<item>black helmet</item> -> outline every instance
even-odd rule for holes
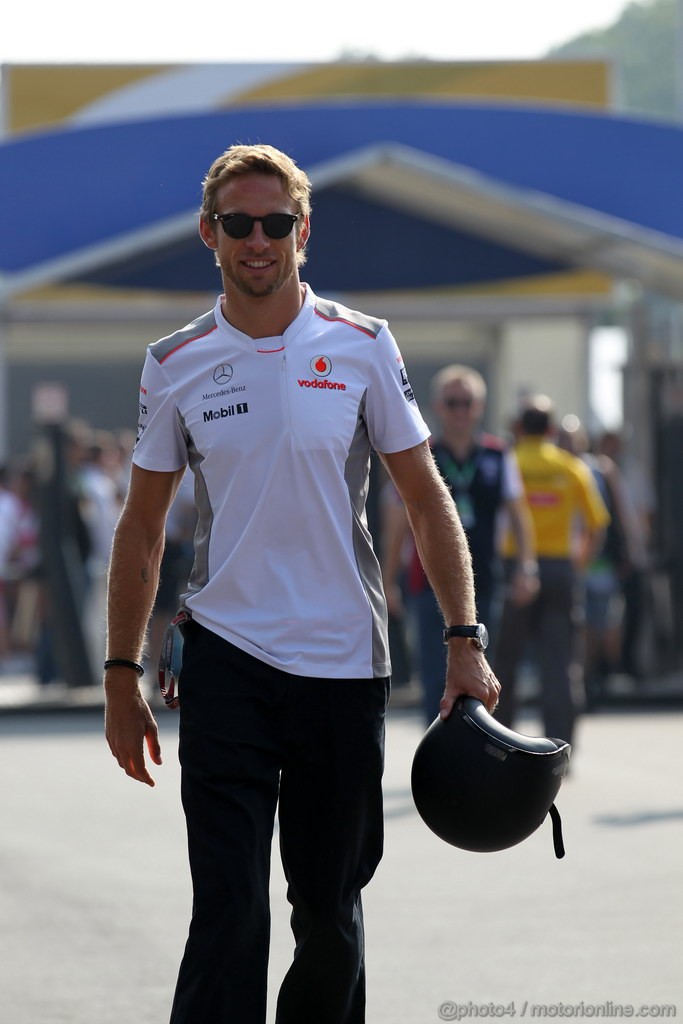
[[[420,741],[413,760],[411,786],[417,810],[430,829],[443,840],[462,849],[479,852],[499,851],[518,844],[534,832],[550,812],[553,822],[553,838],[557,857],[564,856],[560,817],[553,803],[568,768],[571,744],[559,739],[528,737],[513,731],[496,721],[475,697],[459,697],[448,719],[436,719]]]

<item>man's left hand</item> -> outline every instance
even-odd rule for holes
[[[471,696],[480,699],[489,712],[493,713],[497,704],[501,687],[487,660],[484,652],[480,650],[469,639],[457,638],[449,641],[448,665],[445,691],[440,703],[440,717],[445,720],[450,714],[457,698],[463,695]]]

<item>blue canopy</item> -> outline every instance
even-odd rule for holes
[[[314,181],[314,208],[306,278],[317,290],[352,291],[437,287],[502,280],[580,266],[640,280],[645,287],[683,299],[683,130],[676,126],[601,113],[499,104],[420,101],[341,102],[328,100],[52,131],[0,143],[0,287],[9,296],[49,282],[80,281],[135,288],[215,291],[219,274],[196,232],[202,177],[217,154],[234,142],[267,142],[291,154]]]

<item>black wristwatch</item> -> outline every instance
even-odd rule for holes
[[[443,634],[443,640],[446,645],[451,638],[457,637],[468,638],[482,651],[486,650],[489,642],[488,630],[484,624],[481,623],[472,625],[456,625],[445,628]]]

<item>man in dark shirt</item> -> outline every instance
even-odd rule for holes
[[[496,585],[499,578],[496,542],[500,513],[505,511],[518,542],[520,554],[516,572],[511,582],[511,591],[516,601],[523,603],[533,598],[537,584],[533,532],[522,483],[514,455],[499,438],[480,432],[486,402],[486,387],[483,377],[470,367],[453,364],[436,373],[431,386],[432,408],[439,421],[439,434],[431,445],[435,462],[453,497],[470,547],[476,584],[477,619],[491,627]],[[439,712],[446,650],[442,642],[443,619],[413,544],[407,567],[406,591],[415,611],[418,645],[417,658],[423,693],[423,708],[427,722],[432,722]],[[402,613],[402,593],[399,583],[405,545],[410,542],[408,526],[401,505],[396,505],[385,518],[383,577],[390,611],[396,616]]]

